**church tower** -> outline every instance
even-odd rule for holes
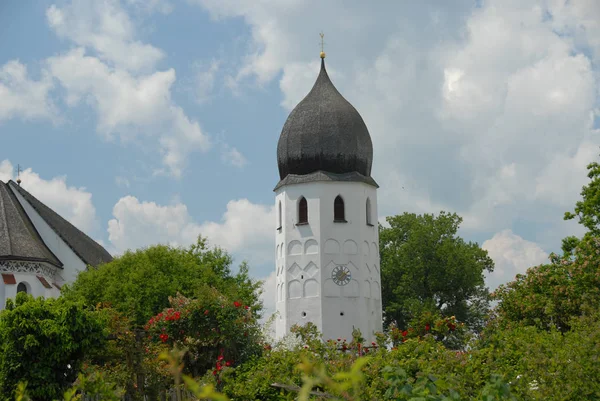
[[[360,114],[335,88],[326,71],[324,58],[325,54],[321,53],[321,69],[314,86],[305,98],[293,109],[283,127],[277,149],[277,157],[280,179],[274,190],[276,194],[276,254],[277,309],[276,334],[278,339],[287,334],[292,326],[313,322],[323,334],[323,340],[342,338],[351,339],[353,327],[359,329],[367,341],[373,341],[375,332],[382,331],[382,314],[377,213],[377,184],[371,176],[373,148],[369,132]]]

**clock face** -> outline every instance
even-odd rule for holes
[[[335,284],[341,286],[345,285],[349,283],[351,279],[351,273],[347,266],[339,265],[333,269],[332,274],[332,278]]]

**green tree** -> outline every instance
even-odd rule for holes
[[[380,226],[380,245],[383,307],[386,324],[394,323],[399,327],[406,327],[425,313],[439,313],[443,316],[453,316],[473,329],[483,326],[483,316],[487,308],[488,292],[484,285],[484,271],[493,272],[494,265],[492,260],[484,250],[476,243],[466,242],[456,234],[462,220],[457,214],[442,212],[437,216],[430,214],[419,215],[408,213],[387,218],[389,227]]]
[[[525,275],[517,275],[515,280],[498,287],[494,294],[494,298],[500,302],[496,309],[499,324],[505,327],[518,324],[536,326],[541,329],[547,330],[554,328],[564,333],[570,330],[572,318],[585,315],[589,309],[597,307],[600,302],[600,239],[588,236],[578,242],[578,246],[572,251],[572,255],[559,258],[555,254],[552,258],[552,263],[542,265],[528,269]]]
[[[227,252],[218,247],[209,248],[206,239],[199,238],[197,243],[186,249],[162,245],[153,246],[133,252],[129,251],[111,262],[80,273],[75,282],[63,291],[66,298],[83,300],[89,305],[108,303],[119,312],[130,318],[137,327],[142,327],[150,318],[169,306],[169,297],[179,294],[193,298],[204,290],[206,286],[215,288],[230,299],[240,299],[244,304],[252,307],[252,311],[258,316],[262,308],[259,298],[260,282],[250,278],[247,265],[242,263],[237,274],[231,272],[232,258]]]
[[[27,382],[29,394],[34,400],[51,400],[62,398],[63,392],[73,384],[87,355],[97,349],[103,347],[105,336],[103,325],[97,314],[86,309],[81,305],[62,299],[34,299],[30,294],[18,293],[15,304],[9,299],[5,310],[0,313],[0,400],[11,400],[19,382]]]
[[[581,193],[582,200],[577,201],[573,212],[566,212],[564,216],[564,220],[570,220],[578,218],[578,222],[584,226],[588,231],[585,236],[588,237],[600,237],[600,163],[594,162],[587,166],[588,172],[587,176],[592,181],[587,185],[583,186]],[[563,239],[562,246],[565,256],[570,256],[579,243],[579,238],[574,236],[570,236]]]

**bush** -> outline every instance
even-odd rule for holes
[[[0,313],[0,399],[7,400],[13,399],[13,395],[19,382],[27,382],[30,394],[35,400],[50,400],[61,398],[63,391],[73,384],[87,355],[104,346],[105,334],[100,318],[94,313],[87,310],[81,305],[61,299],[34,299],[30,294],[18,293],[15,302],[7,301],[6,309]]]

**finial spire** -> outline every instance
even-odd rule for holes
[[[321,47],[320,58],[323,59],[327,56],[326,55],[324,51],[324,33],[322,32],[320,33],[321,41]]]
[[[20,178],[20,174],[22,170],[21,169],[20,165],[18,163],[17,168],[17,179],[16,181],[19,186],[20,186],[21,182],[22,182]]]

